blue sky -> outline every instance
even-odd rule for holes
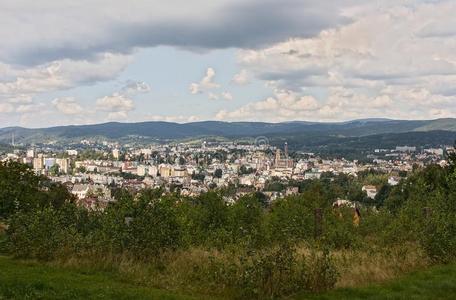
[[[341,121],[360,118],[381,117],[400,119],[428,119],[456,117],[456,21],[453,15],[456,5],[455,1],[383,0],[371,2],[352,0],[323,1],[311,0],[255,0],[183,1],[179,0],[159,1],[112,2],[107,0],[43,1],[18,0],[0,2],[0,17],[4,25],[0,28],[0,40],[5,41],[0,48],[0,127],[12,126],[43,127],[58,125],[99,123],[109,121],[132,122],[162,120],[176,122],[188,122],[201,120],[278,122],[298,120],[319,121]]]
[[[36,100],[45,102],[49,99],[62,98],[70,95],[78,99],[78,103],[90,110],[95,100],[119,91],[129,82],[143,82],[150,87],[150,91],[134,95],[136,109],[129,114],[129,119],[133,121],[164,120],[182,122],[197,120],[212,120],[221,109],[228,109],[233,110],[254,99],[261,99],[267,97],[272,90],[266,87],[263,82],[253,78],[249,79],[249,84],[240,85],[233,82],[233,77],[241,71],[236,60],[237,49],[212,50],[207,52],[194,52],[167,46],[136,50],[130,64],[114,79],[93,84],[79,86],[66,90],[44,93]],[[209,99],[209,92],[194,94],[189,93],[189,84],[200,81],[204,76],[208,67],[217,70],[214,80],[222,87],[212,89],[211,93],[218,95],[219,99]],[[48,117],[55,120],[55,124],[59,124],[61,119],[59,114],[54,114]],[[226,100],[221,95],[222,91],[232,94],[232,99]],[[99,121],[111,121],[108,119],[102,119]],[[95,116],[94,122],[98,122]]]

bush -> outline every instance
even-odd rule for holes
[[[334,249],[341,253],[361,253],[366,256],[379,251],[389,258],[388,249],[397,249],[391,255],[397,259],[411,244],[413,248],[419,243],[418,253],[425,251],[434,262],[447,263],[456,260],[456,174],[439,167],[429,168],[415,173],[385,194],[386,200],[380,210],[366,206],[361,209],[361,220],[359,226],[353,225],[353,208],[333,209],[331,204],[335,198],[348,193],[357,197],[353,178],[343,177],[301,184],[301,194],[287,197],[265,206],[261,197],[245,196],[232,205],[226,204],[223,193],[213,191],[194,198],[181,198],[175,194],[163,196],[163,191],[147,189],[135,194],[119,189],[115,194],[116,200],[103,211],[90,211],[79,209],[72,203],[63,187],[45,182],[20,165],[0,165],[0,205],[0,216],[10,226],[6,232],[6,246],[14,256],[44,260],[58,259],[62,261],[80,260],[96,266],[101,262],[113,269],[123,269],[133,264],[138,271],[147,273],[150,267],[154,273],[144,280],[155,280],[155,284],[165,286],[172,280],[177,289],[191,286],[206,287],[215,291],[232,292],[241,298],[278,298],[305,290],[318,292],[333,288],[338,278],[338,272],[328,249]],[[323,214],[322,234],[315,238],[315,208],[320,208]],[[423,207],[431,208],[432,216],[423,217]],[[299,255],[295,247],[305,244],[316,249],[301,248]],[[192,253],[195,249],[204,253],[195,260]],[[348,265],[353,266],[358,262],[351,256],[346,256],[353,260]],[[169,257],[175,257],[181,264],[174,263]],[[29,175],[34,184],[27,183]],[[23,181],[16,186],[16,180]]]
[[[61,219],[57,211],[51,208],[45,208],[45,209],[32,212],[16,213],[12,218],[9,227],[7,231],[10,251],[15,257],[23,257],[34,258],[42,260],[48,260],[53,259],[61,243],[62,236],[61,223]]]
[[[287,244],[283,244],[278,247],[269,249],[240,258],[240,275],[235,283],[236,289],[240,298],[250,299],[255,298],[261,299],[270,298],[277,298],[289,295],[304,290],[320,292],[334,287],[338,277],[337,271],[327,249],[321,253],[315,252],[310,256],[298,256],[295,248],[291,247]]]
[[[336,249],[348,249],[357,247],[360,244],[359,227],[355,227],[353,223],[353,209],[349,208],[339,208],[339,209],[331,211],[325,215],[324,221],[323,238],[326,245]]]
[[[451,213],[443,213],[438,215],[434,214],[427,222],[425,222],[420,241],[423,248],[431,260],[438,263],[450,263],[456,259],[456,217]]]
[[[144,207],[136,212],[135,216],[127,228],[127,242],[126,249],[137,257],[156,257],[167,250],[174,250],[180,247],[181,243],[181,232],[177,217],[173,207],[172,199],[160,199],[146,203]]]
[[[310,259],[307,260],[306,271],[306,289],[315,292],[320,292],[328,290],[333,288],[337,281],[339,274],[335,266],[335,264],[330,254],[329,250],[326,247],[323,251],[317,252],[312,252]]]

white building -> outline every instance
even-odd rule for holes
[[[414,152],[416,151],[416,147],[406,146],[397,146],[396,149],[396,151],[403,152]]]
[[[398,185],[400,181],[400,178],[398,177],[392,176],[388,178],[388,184],[392,186]]]
[[[116,148],[117,149],[113,149],[112,152],[112,154],[114,158],[114,159],[118,160],[120,157],[120,150]]]
[[[431,148],[429,149],[425,149],[425,152],[431,154],[442,156],[443,156],[444,152],[445,151],[441,148]]]
[[[69,163],[69,159],[65,158],[60,158],[62,159],[56,159],[56,163],[59,167],[60,172],[67,174],[69,173],[69,169],[70,165]]]
[[[365,191],[367,193],[367,197],[372,198],[370,199],[374,199],[377,193],[377,190],[375,186],[369,185],[367,185],[362,187],[362,191]]]
[[[153,165],[149,166],[148,167],[148,175],[153,177],[157,177],[158,170],[157,166]]]
[[[305,180],[320,179],[321,175],[321,172],[316,172],[310,171],[312,172],[306,172],[304,176],[304,178]]]
[[[28,151],[27,149],[26,157],[29,158],[34,158],[35,156],[35,150],[33,149],[29,149]]]
[[[87,194],[88,194],[90,189],[88,184],[75,184],[71,192],[74,195],[79,199],[83,199],[86,198]]]
[[[140,176],[146,176],[148,173],[148,167],[145,165],[138,165],[137,168],[137,175]]]
[[[78,151],[76,150],[66,150],[67,154],[70,156],[76,156],[78,155]]]
[[[33,168],[35,171],[39,171],[43,169],[44,169],[44,162],[43,157],[38,157],[33,159]]]
[[[186,177],[188,174],[186,168],[178,166],[175,166],[172,170],[172,176],[175,177]]]
[[[255,183],[254,182],[255,179],[253,175],[245,175],[240,177],[239,178],[239,184],[247,186],[251,186]]]

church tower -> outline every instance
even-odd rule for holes
[[[281,159],[280,150],[281,149],[276,149],[275,158],[275,166],[278,167]]]

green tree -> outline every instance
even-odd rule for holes
[[[59,175],[60,171],[60,169],[59,165],[55,164],[49,169],[49,173],[51,176],[55,176]]]
[[[222,170],[220,169],[216,169],[214,172],[214,177],[217,178],[221,178],[223,174]]]
[[[42,194],[40,188],[40,184],[44,179],[35,175],[31,169],[26,165],[15,162],[6,162],[4,163],[0,162],[0,218],[7,218],[12,214],[20,210],[30,210],[39,206],[38,198],[41,197],[37,194]]]
[[[229,216],[230,230],[233,242],[245,241],[250,246],[254,245],[257,246],[265,240],[264,223],[264,216],[262,204],[256,196],[253,194],[242,197],[234,204],[229,209]]]

